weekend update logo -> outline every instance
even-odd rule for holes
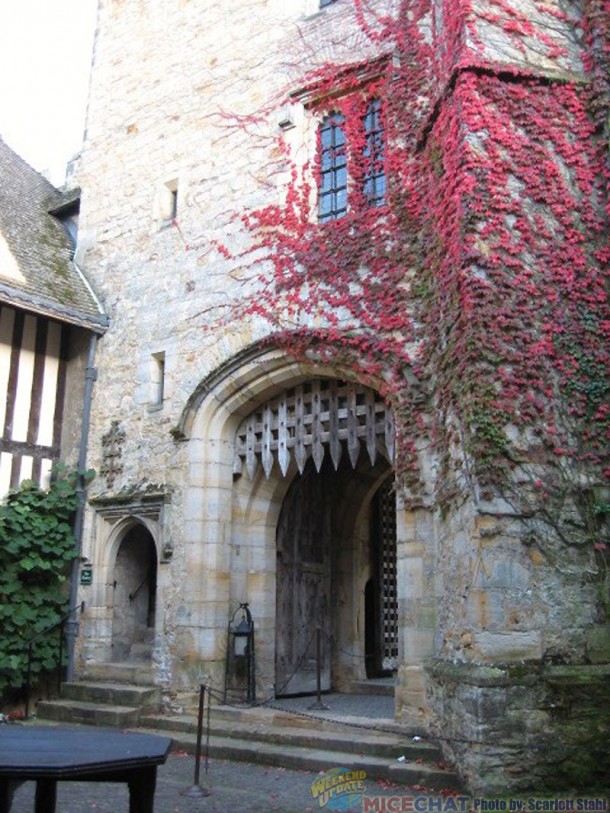
[[[452,796],[410,795],[367,795],[364,783],[366,772],[362,770],[350,770],[344,767],[336,767],[327,771],[310,785],[311,793],[319,808],[334,811],[353,811],[358,809],[364,813],[610,813],[610,805],[607,798],[544,798],[536,797],[515,799],[489,799],[472,797],[465,795]]]
[[[326,808],[330,810],[345,811],[352,809],[361,802],[365,792],[364,780],[367,772],[360,770],[349,770],[345,768],[333,768],[328,771],[311,785],[311,792],[313,799],[318,801],[319,808]]]

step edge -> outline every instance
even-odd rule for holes
[[[44,709],[49,707],[67,709],[74,708],[78,710],[100,710],[104,711],[115,710],[130,712],[141,712],[140,706],[126,706],[118,704],[112,704],[62,699],[55,700],[41,700],[38,702],[37,709]]]
[[[307,729],[299,726],[293,727],[283,725],[275,727],[272,721],[266,722],[247,722],[241,721],[240,729],[253,732],[284,734],[297,737],[330,738],[351,740],[353,733],[342,730],[334,730]],[[424,750],[439,750],[440,746],[433,741],[422,740],[416,743],[411,743],[410,736],[393,732],[377,731],[373,729],[360,729],[358,742],[363,741],[370,745],[393,746],[401,748],[412,746]],[[171,728],[172,724],[176,726],[175,730],[180,731],[196,730],[197,724],[197,719],[189,715],[168,715],[152,713],[143,714],[142,721],[157,724],[163,729]],[[214,720],[212,712],[211,730],[222,730],[224,724],[229,725],[230,721],[219,719]]]
[[[370,770],[376,771],[382,769],[393,776],[397,782],[400,774],[411,772],[427,777],[429,781],[438,779],[449,784],[455,784],[459,781],[457,776],[450,770],[433,765],[424,764],[413,761],[401,762],[383,757],[365,756],[338,751],[308,748],[301,746],[284,746],[279,748],[270,743],[263,743],[264,747],[253,751],[250,741],[228,738],[210,738],[210,755],[215,758],[228,759],[226,756],[214,757],[213,750],[234,754],[233,758],[237,759],[237,755],[244,755],[250,758],[238,760],[266,764],[262,757],[275,757],[281,762],[300,760],[304,763],[308,762],[331,767],[342,763],[369,766]],[[196,736],[167,731],[163,733],[172,740],[172,750],[184,750],[196,746]],[[145,733],[154,733],[155,730],[139,726],[136,730]]]

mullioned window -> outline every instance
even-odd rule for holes
[[[319,174],[318,197],[318,219],[320,223],[342,218],[348,212],[348,197],[360,195],[367,207],[378,207],[384,205],[386,200],[385,141],[381,102],[377,97],[369,100],[351,140],[358,143],[349,143],[344,115],[338,112],[329,113],[318,126],[318,156]],[[357,179],[350,179],[348,170],[350,163]]]

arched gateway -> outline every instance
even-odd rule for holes
[[[227,622],[239,604],[247,601],[255,621],[257,697],[266,697],[315,691],[315,629],[323,629],[324,688],[352,691],[360,681],[410,668],[417,678],[409,686],[416,718],[422,705],[421,660],[432,649],[432,629],[411,639],[411,656],[406,659],[404,643],[409,631],[404,622],[404,574],[422,573],[420,536],[431,537],[430,518],[397,511],[393,483],[394,432],[392,414],[375,390],[350,379],[344,371],[289,360],[276,351],[240,359],[201,384],[185,411],[178,431],[188,441],[189,485],[184,499],[188,509],[184,524],[188,607],[176,638],[182,647],[178,660],[198,660],[218,686],[224,683]],[[417,602],[424,587],[415,583],[412,595]],[[399,579],[401,555],[403,583]]]
[[[91,539],[84,552],[94,580],[86,590],[87,613],[83,619],[79,655],[81,676],[95,676],[97,666],[107,674],[111,664],[137,672],[137,678],[190,694],[204,679],[220,695],[227,689],[229,624],[241,604],[247,603],[254,619],[256,659],[254,675],[257,699],[316,691],[316,630],[320,628],[323,689],[358,692],[363,681],[395,674],[396,719],[408,725],[425,725],[427,710],[423,664],[434,652],[436,617],[435,572],[437,533],[431,506],[406,506],[394,482],[394,430],[392,413],[374,388],[352,379],[348,370],[292,360],[277,350],[244,352],[203,380],[192,395],[173,433],[163,482],[91,497]],[[241,686],[237,669],[231,686]]]
[[[322,689],[383,673],[383,662],[388,673],[396,666],[397,643],[396,556],[395,523],[379,516],[380,499],[373,499],[380,489],[386,494],[385,502],[395,520],[395,508],[390,489],[378,485],[390,481],[395,432],[391,412],[373,389],[333,379],[312,379],[286,390],[254,411],[240,423],[235,441],[234,472],[239,475],[245,467],[251,480],[260,464],[269,478],[276,464],[290,485],[282,503],[276,534],[276,579],[275,694],[279,696],[317,690],[317,635],[321,634]],[[333,610],[347,603],[339,597],[355,593],[350,616]],[[342,664],[339,652],[351,650],[351,660]],[[392,538],[381,532],[380,523],[395,530]]]

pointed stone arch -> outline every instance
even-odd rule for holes
[[[178,645],[176,660],[185,663],[206,663],[201,667],[219,686],[224,685],[224,676],[228,618],[239,603],[254,594],[261,597],[253,610],[260,640],[257,651],[273,662],[273,642],[275,631],[275,534],[282,502],[291,481],[299,472],[294,455],[284,477],[279,464],[266,476],[262,465],[256,466],[251,480],[235,471],[236,443],[242,422],[266,405],[278,408],[290,389],[311,387],[311,382],[339,382],[363,400],[371,415],[377,416],[381,401],[371,385],[369,390],[357,381],[354,371],[325,364],[293,359],[278,349],[251,348],[210,374],[193,392],[174,431],[175,440],[185,443],[189,474],[184,496],[183,560],[180,564],[186,575],[184,594],[189,596],[188,610],[183,613],[174,635]],[[388,458],[385,429],[367,444],[365,435],[377,423],[359,415],[357,405],[354,437],[358,444],[380,459]],[[349,457],[348,438],[340,440],[345,446],[345,457]],[[271,677],[265,689],[272,691]]]
[[[168,575],[161,566],[167,565],[169,544],[165,538],[163,516],[166,509],[167,494],[150,492],[138,497],[135,493],[129,501],[100,499],[90,501],[95,513],[94,532],[87,558],[94,574],[93,585],[80,589],[88,610],[82,622],[84,632],[80,657],[79,670],[86,676],[90,667],[110,662],[117,657],[128,657],[112,643],[117,639],[117,626],[115,622],[116,600],[115,570],[119,552],[129,538],[132,546],[144,545],[147,549],[144,557],[154,576],[154,587],[151,580],[138,591],[137,603],[144,602],[152,609],[147,591],[153,589],[156,597],[154,612],[146,615],[147,641],[140,654],[143,658],[146,649],[151,681],[161,678],[157,665],[165,645],[162,633],[165,613],[164,597]],[[150,663],[151,647],[155,654],[155,664]],[[138,578],[134,589],[138,588],[143,578]],[[126,596],[134,591],[127,586]],[[134,639],[133,644],[140,643]]]
[[[296,430],[291,439],[290,458],[280,462],[279,414],[294,407],[287,400],[308,389],[307,419],[313,425],[316,410],[314,393],[343,388],[359,395],[366,410],[354,424],[359,451],[357,480],[351,480],[349,437],[336,434],[342,446],[343,483],[335,517],[342,523],[337,564],[347,573],[337,606],[337,631],[353,620],[354,629],[364,630],[365,543],[373,496],[393,468],[386,434],[389,412],[376,392],[384,382],[358,381],[353,369],[291,358],[278,349],[249,349],[211,373],[192,394],[173,433],[177,443],[183,442],[188,469],[187,484],[180,498],[184,506],[179,561],[173,561],[185,576],[181,591],[183,602],[177,609],[173,626],[175,685],[190,685],[204,675],[221,691],[225,686],[227,621],[241,602],[249,601],[256,625],[257,697],[273,697],[275,688],[273,671],[276,625],[276,533],[283,501],[293,479],[300,475],[296,452]],[[432,574],[423,568],[422,529],[431,534],[430,518],[416,516],[398,502],[396,535],[400,589],[424,573],[424,579],[414,585],[412,599],[399,595],[400,628],[398,641],[400,670],[404,668],[406,647],[414,670],[409,671],[410,695],[400,701],[402,717],[419,717],[423,687],[419,677],[424,657],[433,653],[433,631],[428,623],[424,630],[415,603],[432,591]],[[357,677],[347,662],[358,654],[364,675],[364,642],[361,654],[337,651],[333,668],[342,691],[350,688]],[[335,466],[328,429],[334,419],[347,421],[346,417],[323,410],[320,397],[318,445],[322,444],[326,465]],[[250,478],[246,464],[248,451],[244,441],[264,413],[273,416],[266,431],[263,426],[251,447]],[[314,432],[305,445],[305,459],[314,459]],[[263,437],[267,430],[266,452]]]

